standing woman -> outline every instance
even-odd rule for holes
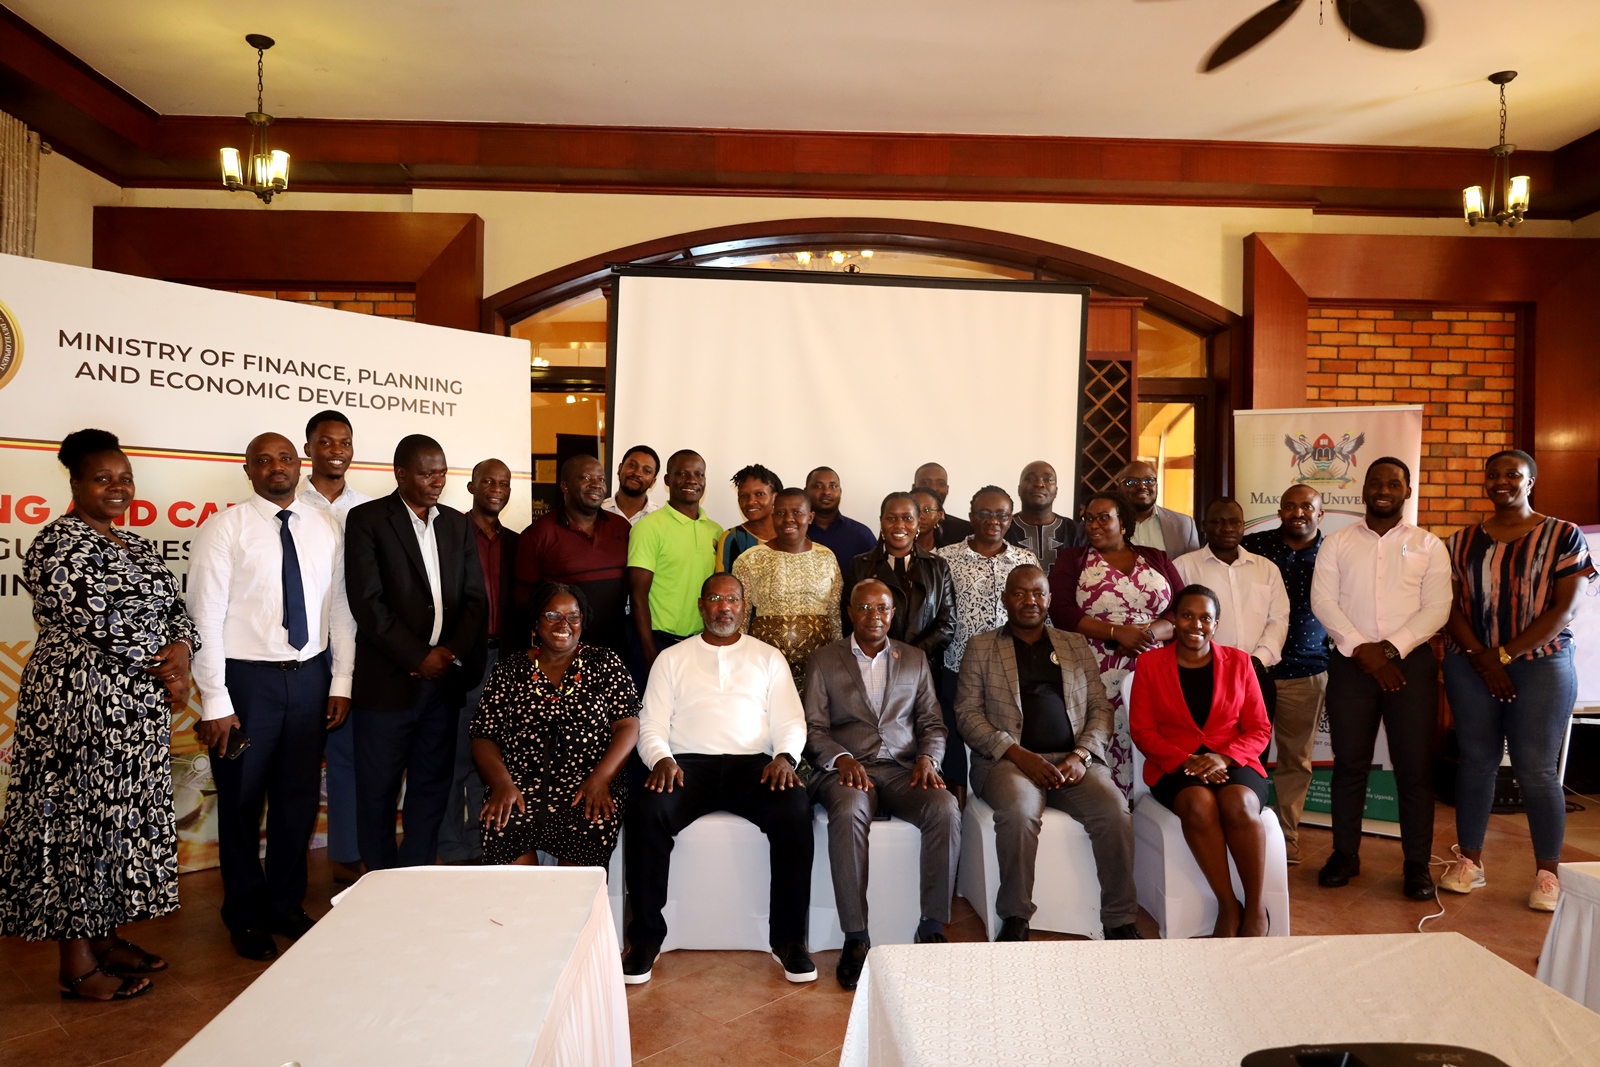
[[[738,506],[745,519],[743,523],[726,530],[718,542],[716,550],[716,573],[731,573],[733,562],[748,549],[771,540],[774,535],[773,512],[777,494],[783,489],[781,480],[774,472],[759,463],[740,468],[731,479],[737,491]]]
[[[1456,801],[1457,853],[1438,886],[1462,894],[1485,884],[1482,851],[1501,754],[1507,750],[1525,802],[1536,865],[1535,883],[1527,902],[1534,910],[1553,911],[1561,893],[1556,872],[1564,837],[1566,801],[1557,773],[1560,746],[1577,693],[1570,624],[1589,580],[1596,574],[1583,533],[1574,524],[1534,512],[1528,499],[1538,474],[1535,460],[1522,450],[1498,451],[1485,462],[1485,491],[1495,510],[1483,523],[1456,531],[1447,542],[1453,572],[1454,600],[1447,628],[1450,641],[1444,665],[1444,680],[1461,752]]]
[[[148,541],[111,524],[122,516],[136,495],[132,469],[114,434],[87,428],[66,437],[57,456],[69,472],[74,510],[41,529],[26,554],[23,580],[33,597],[38,639],[19,684],[13,768],[0,855],[0,934],[58,941],[62,998],[112,1000],[139,996],[152,988],[147,973],[166,969],[166,961],[118,937],[118,926],[175,911],[179,905],[170,752],[172,708],[181,707],[189,692],[189,662],[199,640],[180,598],[180,584]]]
[[[837,606],[842,598],[843,578],[832,550],[807,538],[814,514],[804,489],[790,488],[778,492],[774,509],[774,536],[768,543],[748,550],[735,561],[731,573],[743,585],[746,604],[752,613],[745,632],[777,648],[784,656],[803,696],[805,668],[811,654],[825,644],[842,639],[842,625]]]
[[[1135,524],[1132,504],[1118,492],[1102,491],[1090,497],[1082,520],[1087,545],[1061,547],[1050,575],[1051,619],[1055,626],[1085,635],[1098,661],[1104,686],[1113,704],[1115,728],[1108,750],[1108,765],[1125,796],[1131,793],[1133,781],[1133,750],[1122,683],[1141,653],[1157,648],[1174,638],[1173,597],[1185,585],[1163,550],[1132,544],[1128,539]]]
[[[500,661],[485,685],[470,730],[473,756],[488,792],[482,811],[484,857],[489,864],[537,864],[537,850],[555,855],[562,865],[607,867],[619,835],[627,799],[627,776],[621,772],[638,738],[639,698],[630,674],[614,650],[581,642],[588,605],[582,590],[570,585],[549,583],[538,588],[529,603],[533,648]]]

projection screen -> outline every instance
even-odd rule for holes
[[[889,491],[908,489],[919,464],[938,461],[949,473],[948,513],[966,517],[973,492],[991,482],[1015,494],[1021,468],[1037,458],[1054,463],[1062,486],[1057,511],[1070,512],[1078,454],[1080,384],[1088,289],[1055,283],[977,281],[711,268],[616,268],[606,436],[611,477],[623,451],[636,444],[650,444],[663,458],[684,447],[701,453],[708,467],[704,509],[724,527],[741,521],[730,476],[746,464],[763,463],[790,485],[800,485],[815,466],[833,467],[843,486],[842,512],[876,529],[880,500]],[[666,499],[664,482],[651,497]]]

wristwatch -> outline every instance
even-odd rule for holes
[[[775,758],[782,758],[790,762],[791,767],[797,767],[797,762],[793,756],[786,752],[778,752]]]
[[[1072,754],[1078,756],[1084,764],[1086,768],[1094,763],[1094,756],[1087,750],[1081,746],[1074,749]]]
[[[1388,640],[1380,641],[1380,647],[1387,658],[1391,660],[1396,660],[1401,658],[1400,654],[1395,646]]]
[[[1496,649],[1499,661],[1503,667],[1512,663],[1514,658],[1506,650],[1503,645]]]

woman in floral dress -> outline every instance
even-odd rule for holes
[[[1185,584],[1163,551],[1128,543],[1127,536],[1134,524],[1132,505],[1116,492],[1099,492],[1090,497],[1083,520],[1087,545],[1061,547],[1050,575],[1052,622],[1058,627],[1085,635],[1098,661],[1107,695],[1114,705],[1115,728],[1109,751],[1109,768],[1124,794],[1130,794],[1133,784],[1133,750],[1122,684],[1141,653],[1173,640],[1172,598]]]

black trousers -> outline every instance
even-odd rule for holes
[[[1326,702],[1334,760],[1331,784],[1333,848],[1354,855],[1359,849],[1368,778],[1379,724],[1384,727],[1396,781],[1403,854],[1405,861],[1427,863],[1431,855],[1434,813],[1433,778],[1434,741],[1438,714],[1438,660],[1426,642],[1398,663],[1407,683],[1397,692],[1386,692],[1351,659],[1331,651]]]
[[[251,745],[235,760],[213,755],[211,765],[217,790],[217,824],[219,857],[224,893],[221,915],[229,929],[260,929],[302,911],[307,884],[307,852],[318,812],[330,671],[326,655],[305,662],[298,670],[287,671],[236,659],[225,662],[225,680],[236,714]],[[263,866],[260,849],[263,806],[266,810],[266,858]]]
[[[937,695],[947,733],[946,749],[940,769],[947,786],[964,788],[968,785],[969,771],[969,752],[958,729],[955,711],[955,702],[959,672],[941,664],[933,669]]]
[[[667,899],[670,859],[676,835],[703,815],[725,810],[755,823],[769,839],[771,878],[768,931],[773,945],[806,941],[814,845],[811,800],[803,785],[776,792],[760,782],[760,774],[772,758],[765,755],[714,755],[682,754],[674,757],[683,772],[684,784],[665,794],[643,789],[631,799],[624,838],[625,874],[632,912],[627,938],[634,945],[660,945],[668,931],[662,912]]]
[[[458,714],[466,695],[458,689],[422,680],[415,703],[405,709],[353,708],[358,842],[361,858],[369,870],[431,865],[435,862],[441,825],[445,817],[453,775]],[[405,839],[397,846],[395,830],[396,807],[403,779],[406,795],[401,819]]]

